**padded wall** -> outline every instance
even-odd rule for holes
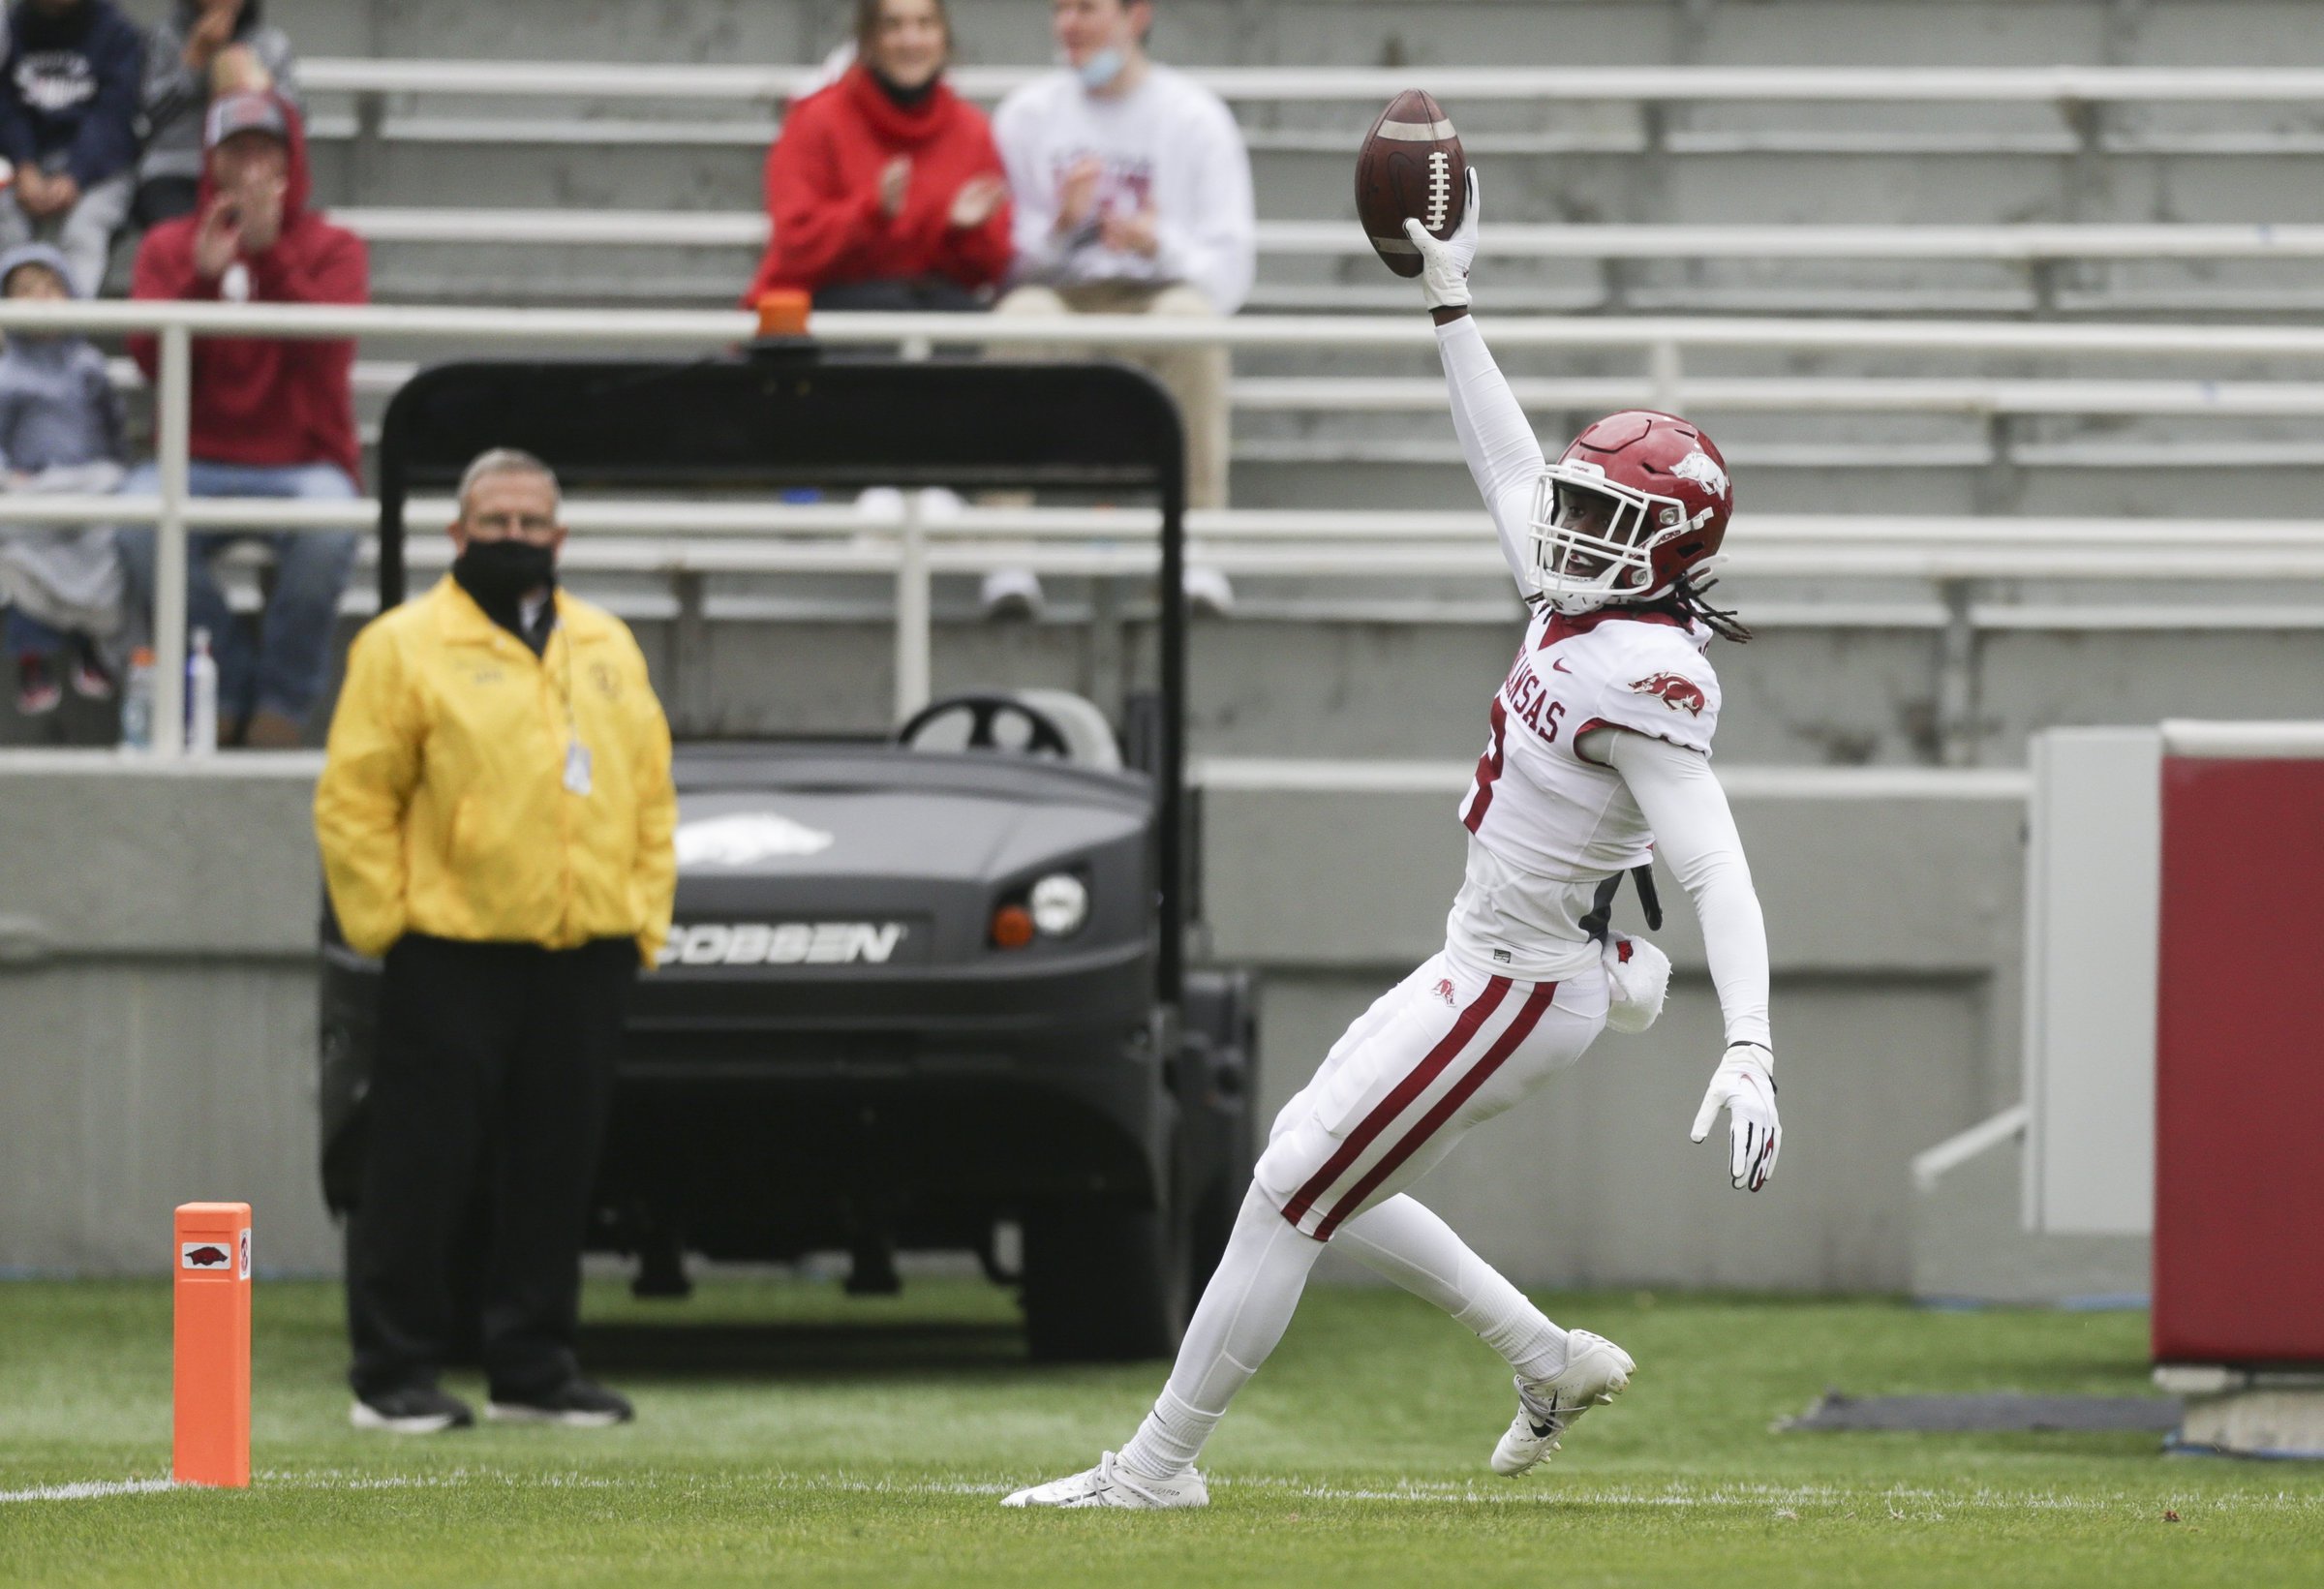
[[[2243,1364],[2324,1362],[2324,1159],[2317,1137],[2324,1120],[2324,1027],[2318,1021],[2318,986],[2324,978],[2324,759],[2235,759],[2168,755],[2162,770],[2161,926],[2157,1008],[2156,1174],[2153,1342],[2156,1360]]]

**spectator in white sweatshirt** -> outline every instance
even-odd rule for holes
[[[1144,313],[1206,317],[1233,314],[1247,296],[1254,274],[1255,224],[1248,154],[1229,110],[1212,92],[1147,57],[1143,45],[1154,12],[1149,0],[1053,0],[1053,33],[1063,67],[1021,87],[1003,102],[993,122],[1015,203],[1016,288],[997,305],[999,313]],[[1160,351],[1141,356],[1176,396],[1186,424],[1190,506],[1222,507],[1227,498],[1229,366],[1224,348]]]

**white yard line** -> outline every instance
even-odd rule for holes
[[[471,1483],[535,1489],[621,1487],[622,1480],[578,1474],[521,1476],[454,1470],[439,1474],[402,1475],[352,1475],[327,1470],[262,1472],[253,1475],[253,1488],[348,1491],[462,1487]],[[181,1486],[168,1478],[110,1482],[84,1482],[0,1491],[0,1503],[99,1499],[205,1487],[197,1485]]]
[[[1882,1504],[1896,1517],[1928,1520],[1948,1510],[1970,1512],[2148,1513],[2160,1504],[2215,1513],[2324,1513],[2324,1493],[2229,1492],[2180,1497],[2146,1495],[2075,1496],[2054,1492],[1952,1491],[1898,1486],[1879,1490],[1828,1486],[1730,1485],[1699,1490],[1677,1484],[1658,1489],[1555,1487],[1553,1483],[1492,1483],[1456,1481],[1401,1481],[1387,1486],[1343,1485],[1290,1477],[1214,1478],[1216,1489],[1276,1492],[1302,1499],[1396,1503],[1696,1509],[1762,1509]],[[757,1481],[730,1476],[642,1473],[626,1479],[581,1474],[517,1475],[461,1468],[434,1474],[365,1475],[334,1470],[273,1471],[253,1475],[256,1489],[353,1491],[480,1486],[524,1489],[643,1487],[668,1480],[682,1488],[733,1489],[762,1483],[779,1490],[939,1497],[997,1497],[1017,1487],[1009,1483],[969,1481],[917,1481],[772,1473]],[[81,1500],[164,1492],[179,1487],[167,1479],[84,1482],[0,1491],[0,1503]]]
[[[176,1487],[171,1480],[158,1479],[110,1482],[86,1482],[0,1491],[0,1503],[56,1500],[76,1500],[166,1491]]]

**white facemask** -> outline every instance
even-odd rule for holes
[[[1103,92],[1118,78],[1127,65],[1127,57],[1120,48],[1110,46],[1098,51],[1072,68],[1080,79],[1086,91],[1093,93]]]

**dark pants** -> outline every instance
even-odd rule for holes
[[[870,280],[825,286],[812,293],[812,307],[818,310],[869,312],[978,312],[991,307],[973,292],[943,276]]]
[[[158,177],[139,184],[133,201],[132,218],[140,229],[149,229],[167,220],[194,213],[199,204],[199,180],[192,177]]]
[[[638,961],[633,940],[599,940],[567,952],[505,943],[470,943],[408,934],[387,953],[382,990],[378,1050],[368,1100],[370,1139],[361,1200],[348,1230],[348,1301],[353,1355],[351,1382],[360,1396],[432,1384],[464,1322],[455,1316],[461,1248],[480,1194],[486,1213],[479,1301],[485,1373],[495,1398],[524,1398],[549,1391],[574,1375],[580,1247],[602,1144],[622,1026]]]

